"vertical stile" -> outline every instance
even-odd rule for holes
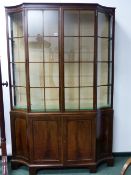
[[[26,73],[26,87],[27,101],[27,112],[30,112],[31,110],[30,94],[30,80],[29,76],[30,78],[29,71],[29,56],[28,41],[28,27],[27,23],[28,25],[28,21],[27,14],[28,12],[25,8],[24,10],[24,35],[25,49],[25,59]]]
[[[96,110],[97,108],[97,47],[98,43],[97,45],[98,39],[98,12],[96,8],[95,12],[95,16],[94,31],[94,79],[93,88],[94,86],[93,93],[93,109]]]

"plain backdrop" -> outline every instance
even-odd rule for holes
[[[1,0],[0,5],[0,53],[2,68],[2,78],[3,82],[8,81],[8,74],[7,51],[6,28],[5,11],[4,7],[14,5],[20,4],[24,2],[46,2],[51,3],[49,2],[66,3],[98,3],[105,6],[116,7],[115,38],[115,62],[114,93],[114,113],[113,136],[113,152],[131,152],[131,1],[129,0],[72,0],[48,0],[44,1],[40,0],[39,1],[31,0],[26,1],[18,0]],[[11,147],[10,124],[10,118],[9,114],[10,108],[9,92],[9,88],[3,87],[4,105],[5,117],[6,131],[7,143],[7,147],[8,155],[11,155]]]

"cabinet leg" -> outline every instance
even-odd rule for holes
[[[33,167],[29,167],[29,175],[36,175],[36,168]]]
[[[90,173],[96,173],[97,168],[96,165],[94,165],[90,166],[89,170],[90,168]]]
[[[114,164],[114,159],[112,158],[107,160],[107,165],[109,166],[113,166]]]

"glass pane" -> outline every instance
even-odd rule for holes
[[[46,111],[59,111],[59,88],[45,88],[45,95],[46,107]]]
[[[11,63],[10,67],[11,65],[11,73],[12,85],[17,86],[26,86],[26,82],[25,71],[25,64],[23,63],[14,63],[16,64],[12,63]]]
[[[79,82],[79,63],[65,63],[64,66],[64,77],[65,87],[73,87],[77,86],[78,88]]]
[[[41,36],[37,37],[29,37],[28,39],[29,53],[29,61],[32,62],[42,62],[43,60],[43,37],[39,37]]]
[[[30,89],[31,103],[31,110],[38,111],[44,111],[45,110],[44,99],[44,88],[32,88]]]
[[[65,10],[67,11],[64,11],[64,35],[67,36],[78,36],[79,34],[79,11],[71,10],[73,11],[69,10]]]
[[[64,40],[64,61],[67,62],[72,62],[80,60],[79,59],[79,38],[77,37],[65,37]]]
[[[47,62],[58,62],[59,61],[59,57],[58,42],[58,37],[44,37],[44,61]]]
[[[110,38],[112,38],[113,30],[113,16],[110,16]]]
[[[109,71],[108,83],[111,84],[112,84],[112,63],[113,62],[109,63],[108,67]]]
[[[14,38],[12,42],[13,46],[12,57],[12,61],[15,62],[25,62],[25,49],[24,42],[24,38]]]
[[[79,89],[77,88],[65,88],[65,110],[72,110],[77,109],[78,111],[79,107]]]
[[[93,87],[87,87],[83,88],[80,88],[80,110],[81,110],[93,109]]]
[[[7,20],[8,24],[8,37],[11,38],[12,32],[11,17],[13,15],[8,15],[7,19],[8,18]],[[12,37],[13,37],[13,36],[12,35]]]
[[[48,87],[59,87],[59,64],[57,63],[45,63],[45,86]]]
[[[101,13],[99,11],[98,16],[98,36],[103,37],[109,37],[109,16],[105,15],[107,14]]]
[[[12,93],[13,105],[15,108],[22,109],[26,109],[27,108],[26,93],[26,88],[22,87],[12,87]]]
[[[108,51],[109,47],[108,42],[109,44],[109,40],[104,38],[98,38],[98,52],[97,50],[98,57],[98,61],[109,61],[109,56]]]
[[[44,36],[58,36],[58,11],[54,10],[45,10],[44,13]]]
[[[111,105],[111,86],[99,86],[101,87],[97,87],[97,106],[98,108],[103,107],[110,107]]]
[[[80,60],[83,61],[94,61],[94,38],[92,37],[81,37],[80,40]]]
[[[98,64],[97,71],[98,71],[97,76],[97,85],[107,85],[108,83],[108,63],[98,63],[97,66]]]
[[[93,86],[93,66],[95,66],[91,63],[80,63],[80,86]]]
[[[112,61],[112,38],[110,41],[110,54],[109,61]]]
[[[30,80],[30,86],[33,87],[44,87],[44,73],[45,75],[44,71],[45,73],[44,68],[44,64],[40,63],[30,63],[29,66]]]
[[[10,18],[11,24],[10,23],[11,27],[9,28],[11,28],[11,32],[9,32],[12,38],[13,37],[22,37],[23,35],[23,16],[22,12],[18,13],[15,13],[10,15],[11,20]]]
[[[31,36],[38,36],[43,35],[43,11],[39,10],[29,10],[28,13],[28,35]]]
[[[93,11],[86,11],[82,10],[84,11],[80,11],[80,35],[83,36],[94,36],[94,24],[95,16]]]
[[[12,48],[13,44],[13,39],[9,39],[9,54],[10,62],[13,62],[14,60],[14,58],[12,50],[13,46]],[[12,59],[13,59],[13,60],[12,61]]]

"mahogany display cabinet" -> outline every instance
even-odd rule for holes
[[[29,168],[30,175],[34,175],[36,171],[43,168],[82,167],[89,168],[91,172],[95,172],[98,164],[105,161],[109,166],[113,165],[112,146],[113,120],[113,91],[114,57],[114,35],[115,13],[115,8],[105,7],[98,4],[63,4],[25,3],[17,6],[6,7],[7,25],[7,41],[8,48],[10,89],[11,109],[10,113],[11,123],[12,149],[12,157],[11,164],[14,169],[22,165],[27,165]]]

